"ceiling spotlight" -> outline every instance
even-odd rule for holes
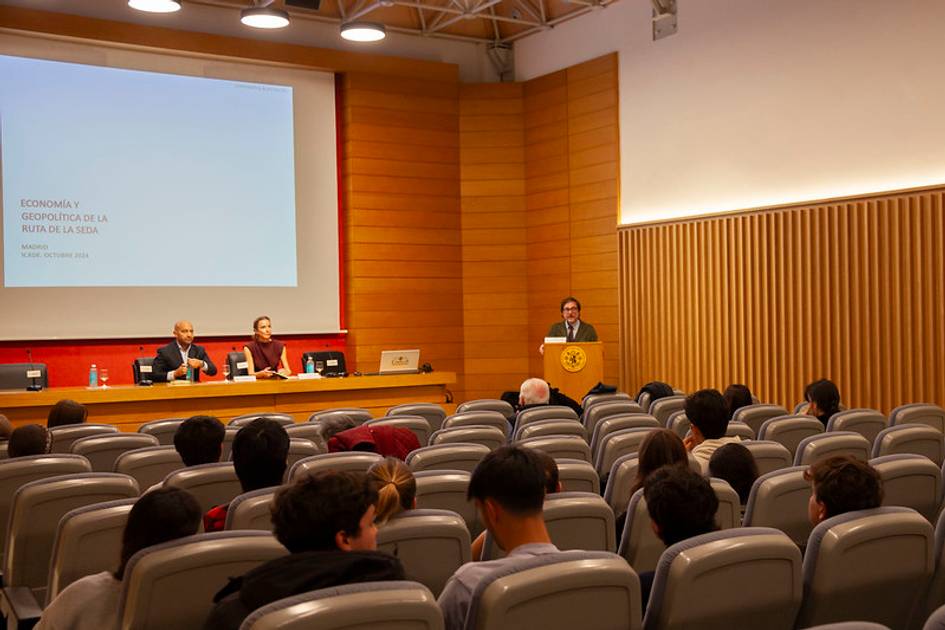
[[[353,22],[341,25],[341,37],[347,40],[357,42],[373,42],[381,40],[386,37],[386,30],[383,24],[368,22]]]
[[[128,0],[128,6],[134,9],[146,12],[157,13],[171,13],[181,10],[181,4],[180,0]]]
[[[245,25],[256,28],[269,29],[276,29],[288,26],[289,22],[289,16],[286,11],[269,7],[253,7],[241,10],[241,22]]]

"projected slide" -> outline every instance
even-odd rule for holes
[[[234,286],[297,287],[296,232],[292,87],[179,76],[5,56],[0,56],[0,140],[2,171],[4,285],[8,287]]]

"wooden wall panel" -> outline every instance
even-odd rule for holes
[[[513,389],[528,376],[526,347],[528,314],[524,300],[527,266],[525,239],[525,170],[522,84],[471,84],[461,86],[459,99],[461,219],[463,314],[463,344],[466,399],[497,397],[504,390]]]
[[[945,404],[945,245],[945,189],[930,189],[779,208],[694,220],[622,228],[619,234],[620,328],[626,343],[621,358],[621,387],[632,392],[648,380],[662,379],[688,391],[743,381],[763,400],[790,406],[801,400],[804,384],[822,376],[836,381],[846,406],[876,408],[886,413],[899,404],[918,401]]]
[[[421,348],[421,361],[433,364],[435,369],[457,371],[460,381],[453,390],[462,398],[464,360],[462,299],[463,291],[459,161],[459,86],[455,80],[401,79],[363,73],[348,73],[341,78],[343,160],[342,164],[347,293],[346,313],[349,330],[348,353],[361,371],[375,371],[381,350],[397,348]]]

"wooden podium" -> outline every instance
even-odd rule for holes
[[[544,378],[548,383],[579,403],[589,390],[603,380],[603,356],[602,343],[598,342],[546,343],[544,347]]]

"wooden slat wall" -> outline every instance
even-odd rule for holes
[[[846,406],[875,408],[887,413],[895,406],[910,402],[933,402],[945,406],[945,219],[945,188],[767,210],[712,218],[624,228],[620,230],[620,305],[622,336],[626,341],[621,358],[621,385],[631,392],[650,379],[664,380],[687,391],[743,381],[763,400],[790,406],[801,400],[804,384],[822,376],[836,381]]]
[[[513,389],[528,376],[527,343],[528,303],[525,289],[527,263],[525,239],[525,171],[522,84],[467,84],[460,88],[460,169],[462,220],[462,234],[465,397],[469,399],[497,397],[504,390]]]
[[[397,348],[421,348],[421,360],[440,370],[463,372],[462,283],[459,176],[458,82],[427,79],[410,79],[350,72],[341,78],[343,160],[342,165],[345,226],[347,299],[346,310],[349,333],[348,355],[362,371],[375,371],[381,350]]]

